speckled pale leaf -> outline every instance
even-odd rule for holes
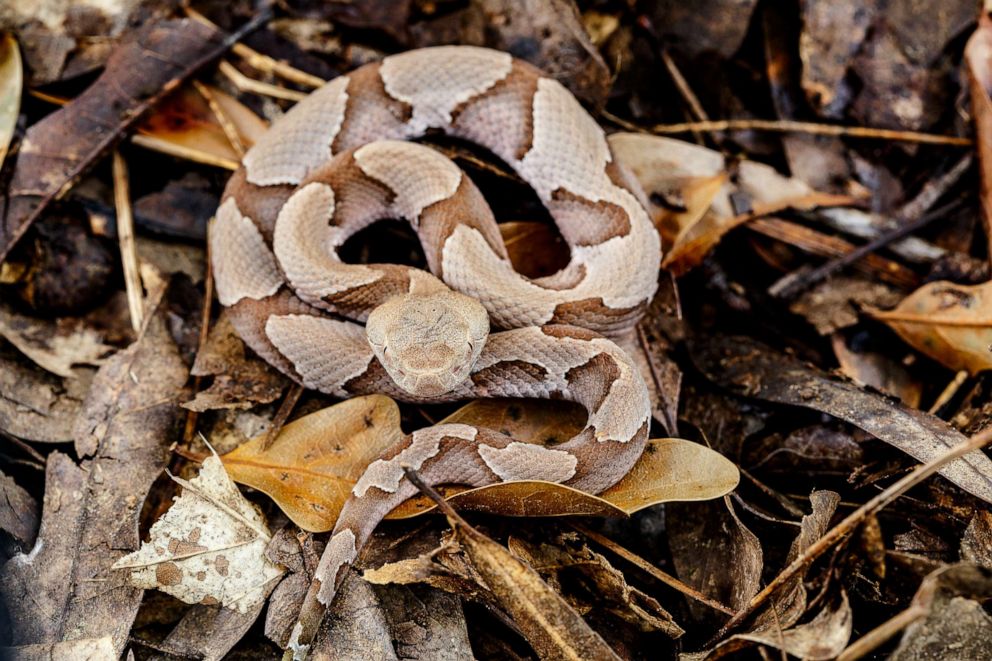
[[[112,568],[130,570],[131,583],[137,587],[159,589],[187,603],[218,604],[245,613],[264,599],[272,582],[284,573],[284,568],[268,560],[264,552],[271,538],[259,509],[244,498],[225,471],[219,458],[211,456],[204,461],[199,475],[188,482],[175,478],[185,489],[167,513],[151,527],[150,540],[137,551],[120,559]]]

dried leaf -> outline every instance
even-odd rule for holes
[[[26,316],[18,313],[4,305],[0,307],[0,335],[42,368],[58,376],[70,378],[74,376],[72,367],[76,365],[89,365],[98,366],[103,363],[105,356],[114,349],[104,344],[100,333],[83,323],[56,325],[50,321]]]
[[[26,645],[15,647],[0,648],[0,657],[8,661],[46,661],[55,659],[82,660],[116,659],[119,655],[115,648],[113,639],[109,636],[98,638],[78,638],[62,642],[43,644]]]
[[[111,569],[129,570],[130,582],[137,587],[158,589],[191,604],[220,605],[241,613],[256,612],[285,570],[268,559],[264,552],[271,538],[260,510],[242,496],[217,456],[209,456],[203,463],[198,475],[189,482],[173,477],[185,489],[171,507],[151,528],[149,540],[137,551],[119,559]]]
[[[175,440],[183,415],[178,405],[189,373],[167,328],[165,306],[153,300],[143,335],[129,348],[113,356],[98,372],[74,429],[77,456],[94,456],[79,466],[60,452],[49,454],[41,528],[31,553],[15,556],[0,570],[0,593],[7,604],[18,604],[10,612],[15,645],[58,643],[71,637],[112,636],[117,655],[123,650],[143,592],[127,584],[123,575],[110,571],[111,564],[139,546],[138,521],[147,492],[168,463],[168,446]]]
[[[163,21],[146,26],[134,33],[133,38],[116,49],[99,79],[65,107],[49,115],[29,129],[22,144],[9,188],[10,199],[0,233],[0,262],[26,230],[54,200],[64,195],[78,179],[90,169],[156,101],[210,57],[220,54],[225,46],[216,31],[196,21],[184,19]]]
[[[578,610],[583,613],[591,609],[604,609],[635,625],[641,630],[660,631],[672,638],[679,638],[685,633],[658,601],[639,590],[628,585],[622,573],[612,566],[605,557],[589,549],[585,544],[575,544],[577,536],[573,533],[559,536],[552,543],[532,543],[518,537],[511,537],[507,544],[510,550],[534,569]],[[576,583],[582,586],[570,590],[566,587]]]
[[[306,530],[320,532],[331,530],[338,515],[354,484],[369,464],[403,437],[399,422],[399,409],[391,399],[379,394],[352,399],[303,417],[285,426],[268,449],[261,450],[265,435],[257,437],[222,457],[225,467],[233,480],[257,489],[270,496],[295,524]]]
[[[39,516],[38,505],[34,498],[10,477],[0,471],[0,530],[4,530],[26,548],[33,544],[39,526]]]
[[[922,658],[949,659],[966,661],[988,657],[988,643],[992,634],[992,620],[979,602],[992,598],[992,573],[987,569],[963,563],[938,568],[923,579],[914,597],[909,610],[917,612],[919,619],[908,626],[895,652],[889,657],[890,661],[911,661]]]
[[[177,657],[202,659],[206,661],[220,661],[239,642],[254,623],[265,604],[265,600],[259,600],[253,608],[244,613],[217,605],[213,606],[196,605],[186,611],[182,618],[161,642],[159,649]]]
[[[551,224],[538,222],[511,221],[499,224],[499,229],[507,250],[510,261],[517,272],[529,278],[538,278],[552,275],[566,266],[569,260],[568,248],[561,236]]]
[[[30,366],[19,355],[15,358],[11,349],[9,352],[0,352],[0,430],[19,438],[42,443],[64,443],[72,441],[73,424],[91,383],[94,370],[85,368],[76,369],[74,378],[64,380]]]
[[[710,335],[702,342],[690,342],[690,353],[695,364],[711,381],[745,396],[814,409],[841,419],[862,429],[923,463],[966,441],[965,436],[935,416],[903,406],[877,394],[865,391],[846,381],[826,374],[788,355],[777,352],[747,337]],[[988,502],[992,502],[992,461],[978,450],[944,466],[939,473],[961,488]]]
[[[749,161],[739,163],[734,183],[730,182],[723,157],[720,153],[690,143],[663,137],[632,133],[614,133],[609,138],[611,147],[619,160],[632,170],[651,200],[650,211],[665,235],[675,234],[672,245],[663,259],[663,266],[678,276],[698,265],[729,231],[750,220],[789,208],[808,209],[819,206],[838,206],[852,203],[853,198],[815,192],[800,180],[782,176],[769,166]],[[678,198],[686,210],[675,213],[652,200]],[[738,213],[730,197],[750,203],[747,213]]]
[[[872,310],[870,314],[888,325],[908,343],[918,350],[954,370],[966,370],[973,374],[992,368],[992,282],[971,286],[940,281],[926,284],[905,298],[895,309],[888,311]]]
[[[523,563],[505,548],[471,527],[459,515],[449,508],[446,512],[450,525],[455,529],[462,546],[476,568],[541,659],[615,659],[620,659],[598,634],[589,627],[569,604],[546,584],[535,571]]]
[[[13,35],[7,33],[0,35],[0,168],[2,166],[15,130],[19,113],[23,82],[22,66],[18,44]]]
[[[196,89],[185,87],[178,90],[163,101],[156,109],[137,129],[140,145],[201,163],[236,169],[242,155],[234,146],[208,102]],[[215,100],[226,120],[235,130],[244,148],[250,147],[267,128],[267,123],[234,98],[220,90],[209,86],[204,86]]]
[[[850,638],[853,627],[853,616],[846,593],[842,592],[840,604],[835,608],[825,607],[809,622],[789,628],[775,628],[761,634],[737,634],[719,645],[707,655],[699,655],[707,661],[714,661],[757,644],[777,649],[801,659],[815,661],[826,661],[836,658],[845,648]]]
[[[760,541],[737,516],[728,497],[723,500],[689,505],[666,505],[669,544],[674,565],[681,579],[707,596],[736,610],[740,609],[760,590],[763,555]],[[694,601],[688,601],[689,607],[697,618],[713,617],[713,610]]]
[[[961,541],[961,559],[992,570],[992,513],[985,510],[978,510],[974,515],[965,531]]]
[[[210,330],[205,346],[198,352],[191,374],[195,376],[214,376],[213,383],[206,389],[197,393],[195,398],[182,405],[187,409],[199,412],[215,409],[240,408],[249,408],[257,404],[271,403],[277,399],[289,383],[287,379],[264,361],[246,352],[246,346],[234,329],[225,309]]]

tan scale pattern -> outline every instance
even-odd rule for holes
[[[306,315],[282,315],[269,317],[265,325],[265,333],[271,342],[292,364],[301,376],[303,386],[338,396],[347,396],[341,385],[366,371],[374,356],[365,338],[364,328],[351,322]]]
[[[483,444],[479,446],[478,452],[488,467],[503,481],[514,480],[540,480],[552,482],[563,482],[573,477],[578,461],[576,457],[569,452],[547,448],[528,443],[513,442],[502,448],[498,448]]]
[[[251,220],[241,214],[234,198],[228,198],[220,207],[209,229],[209,241],[216,246],[238,245],[238,250],[221,250],[212,253],[212,266],[215,277],[218,299],[222,305],[231,306],[243,298],[262,299],[275,293],[284,283],[274,256],[266,244],[260,232]]]

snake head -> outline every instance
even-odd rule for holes
[[[371,348],[392,379],[407,392],[418,397],[431,397],[449,392],[466,379],[484,345],[489,332],[488,312],[477,300],[446,289],[423,294],[407,294],[391,298],[371,312],[366,323],[366,333]]]

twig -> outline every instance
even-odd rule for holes
[[[580,524],[572,523],[572,527],[584,535],[670,587],[699,602],[713,609],[731,616],[734,611],[721,603],[708,597],[697,590],[658,568],[644,559],[606,537]]]
[[[867,517],[878,512],[912,488],[935,473],[946,464],[986,445],[992,440],[992,426],[976,434],[965,442],[953,447],[926,463],[918,466],[911,472],[884,490],[854,511],[810,546],[791,563],[760,592],[751,599],[746,607],[733,616],[705,647],[711,647],[753,614],[779,589],[803,571],[831,547],[853,533]]]
[[[266,96],[297,102],[309,95],[305,93],[256,80],[244,74],[226,60],[222,60],[219,64],[219,70],[240,92],[249,92]]]
[[[936,415],[938,411],[954,397],[968,378],[969,374],[967,370],[960,370],[942,391],[928,411],[930,413]],[[933,323],[933,318],[930,322]]]
[[[768,289],[769,293],[775,297],[787,299],[792,298],[866,256],[914,232],[946,214],[948,210],[956,206],[957,202],[953,201],[929,213],[901,225],[835,259],[831,260],[812,270],[795,272],[779,280]],[[970,162],[970,156],[966,160]]]
[[[973,141],[967,138],[909,131],[903,131],[865,127],[842,126],[787,120],[737,119],[664,124],[643,127],[630,122],[604,110],[601,115],[611,122],[625,129],[642,133],[665,134],[677,134],[693,132],[752,131],[780,132],[785,133],[789,132],[883,140],[968,147],[973,146]]]
[[[243,157],[246,150],[237,129],[217,101],[215,96],[209,87],[197,80],[193,80],[193,84],[198,93],[205,99],[211,111],[224,133],[232,147],[239,157]]]
[[[914,604],[873,629],[850,645],[837,657],[836,661],[855,661],[880,646],[897,633],[919,619],[928,615],[928,610]]]
[[[262,452],[266,451],[272,444],[285,424],[286,421],[294,409],[304,389],[300,384],[293,383],[285,397],[272,421],[271,425],[262,441],[260,448]]]
[[[132,328],[137,333],[142,326],[144,318],[143,301],[143,290],[134,235],[133,218],[130,197],[128,172],[126,163],[118,150],[114,150],[112,167],[117,228],[127,298]]]
[[[316,88],[322,86],[326,81],[318,77],[295,68],[287,64],[260,53],[241,43],[236,43],[231,46],[232,52],[246,60],[252,67],[262,71],[269,71],[287,80],[307,87]],[[220,28],[202,14],[189,7],[183,7],[187,16],[199,22],[219,30]]]

